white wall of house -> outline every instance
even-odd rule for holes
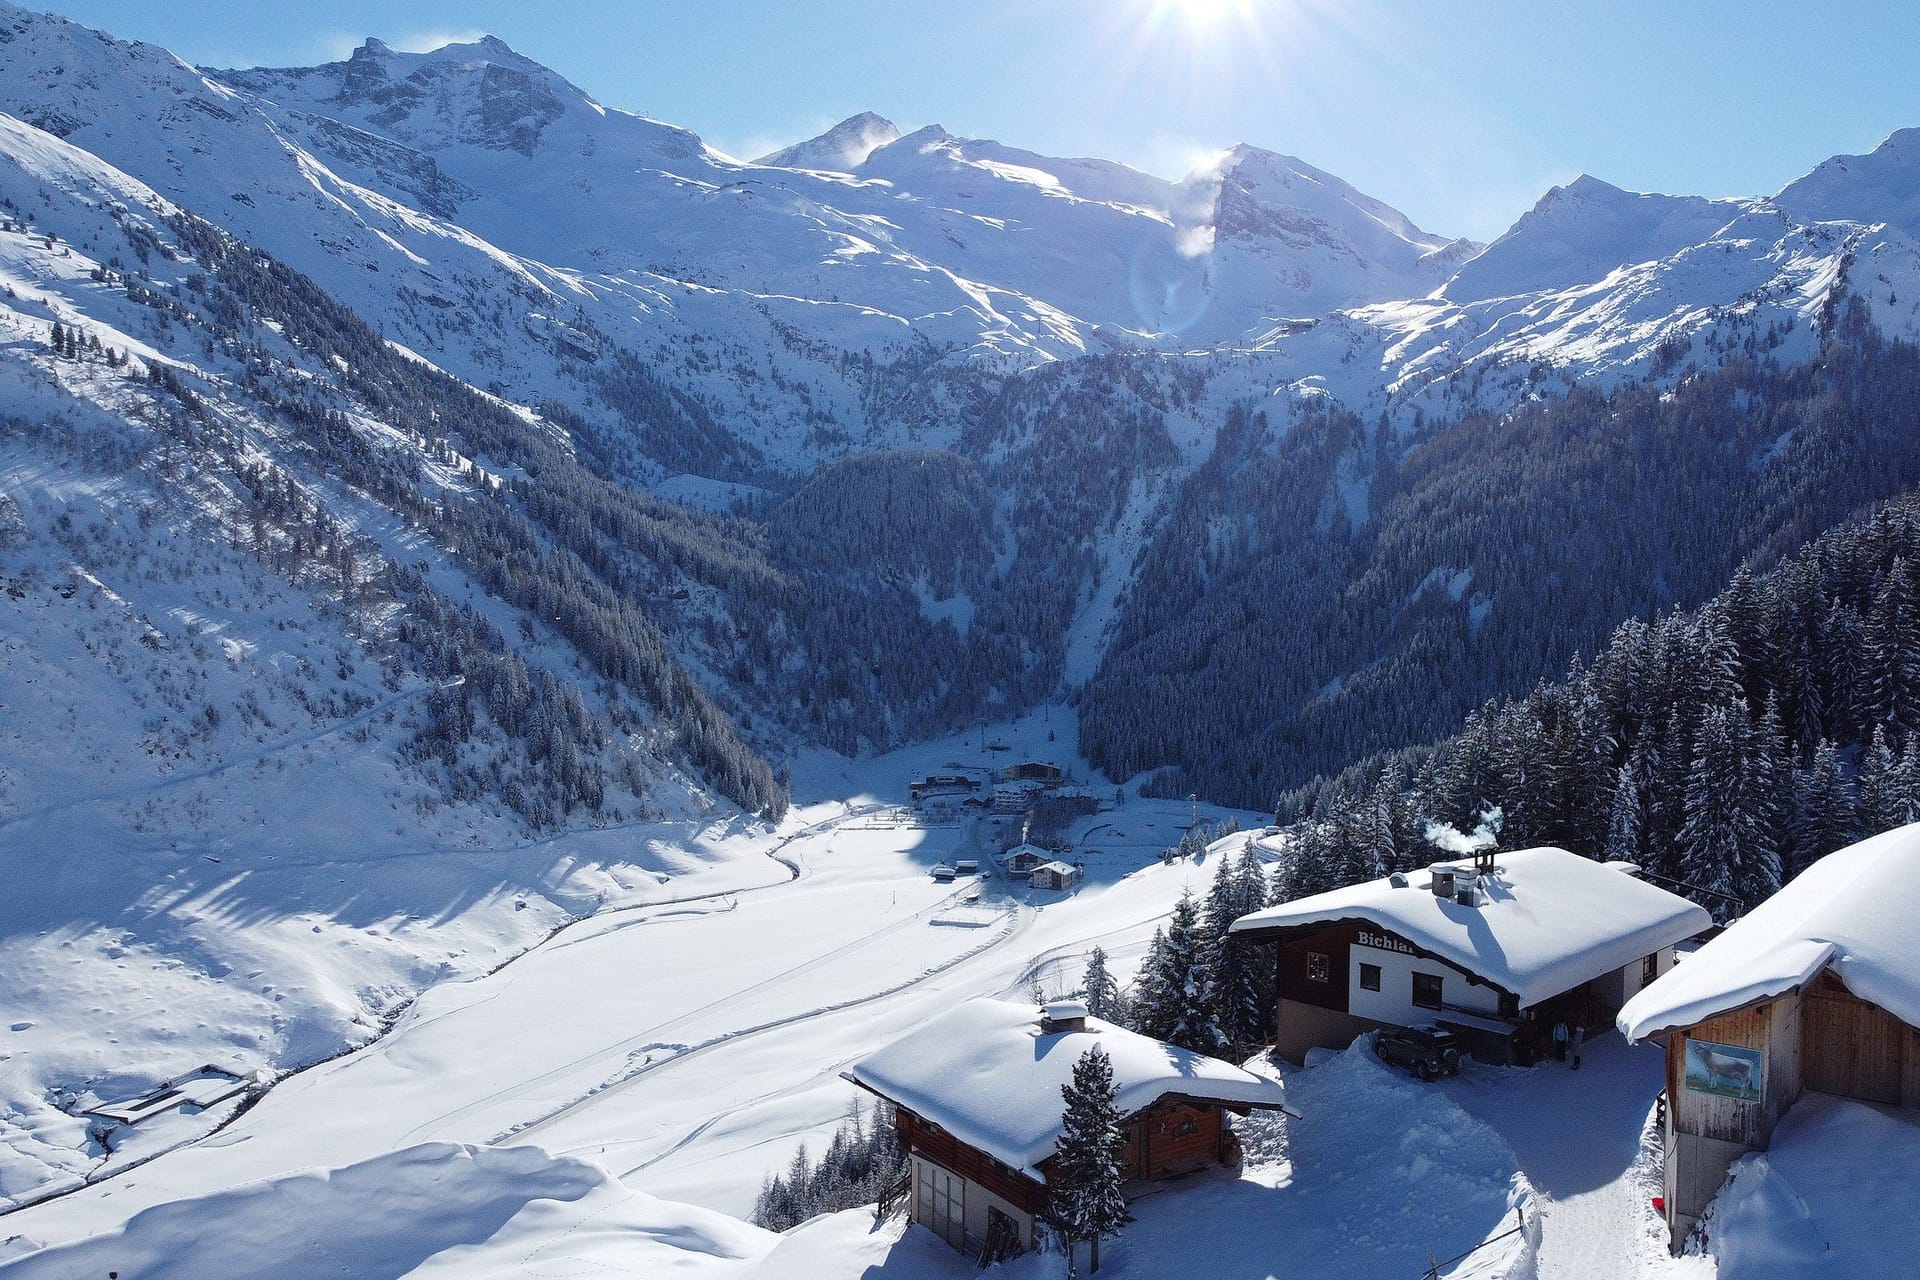
[[[1643,988],[1657,975],[1664,974],[1673,968],[1675,963],[1675,951],[1673,947],[1666,947],[1648,957],[1637,960],[1595,980],[1593,986],[1597,995],[1617,1008]],[[1654,962],[1655,968],[1653,974],[1648,972],[1648,958]]]
[[[1442,978],[1441,1000],[1451,1008],[1491,1017],[1499,1015],[1499,993],[1492,987],[1470,983],[1463,973],[1438,961],[1385,948],[1357,944],[1349,948],[1349,984],[1348,1007],[1352,1014],[1405,1027],[1432,1021],[1437,1011],[1413,1003],[1413,975],[1418,972]],[[1378,992],[1362,988],[1362,965],[1378,965],[1382,974]]]

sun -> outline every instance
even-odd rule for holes
[[[1162,22],[1177,23],[1198,31],[1212,31],[1226,26],[1243,24],[1252,18],[1258,0],[1154,0],[1153,7],[1155,17]]]

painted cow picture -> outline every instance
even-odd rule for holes
[[[1689,1040],[1686,1045],[1685,1084],[1689,1090],[1744,1102],[1760,1103],[1764,1090],[1762,1055],[1760,1049],[1719,1044],[1706,1041]]]

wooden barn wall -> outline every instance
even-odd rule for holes
[[[1825,1093],[1897,1106],[1905,1095],[1904,1078],[1913,1037],[1910,1029],[1894,1015],[1854,995],[1829,973],[1824,973],[1807,989],[1803,1002],[1803,1046],[1805,1087]]]
[[[1144,1131],[1146,1176],[1155,1179],[1180,1175],[1218,1163],[1222,1138],[1222,1119],[1220,1108],[1164,1100],[1148,1109],[1140,1117]]]
[[[1757,1149],[1765,1146],[1778,1119],[1801,1090],[1798,999],[1790,995],[1756,1007],[1722,1015],[1670,1038],[1669,1052],[1675,1055],[1669,1076],[1678,1089],[1670,1096],[1677,1131]],[[1764,1093],[1760,1104],[1688,1090],[1684,1081],[1685,1045],[1696,1040],[1762,1050]]]

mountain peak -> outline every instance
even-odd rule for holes
[[[1186,179],[1188,186],[1214,190],[1216,232],[1221,236],[1280,234],[1319,237],[1330,234],[1375,261],[1410,247],[1415,256],[1444,248],[1449,238],[1426,233],[1398,210],[1358,190],[1344,180],[1295,157],[1240,142]],[[1328,231],[1312,230],[1312,223],[1322,224]]]
[[[874,150],[894,142],[901,136],[900,131],[892,122],[874,112],[866,111],[847,118],[818,136],[760,157],[755,163],[775,167],[850,171],[863,163]]]
[[[1594,176],[1583,172],[1563,187],[1553,190],[1584,196],[1605,196],[1626,194],[1624,189]]]
[[[1566,184],[1552,187],[1502,235],[1460,269],[1443,287],[1444,296],[1456,303],[1515,296],[1545,289],[1563,290],[1597,282],[1621,267],[1664,259],[1707,240],[1744,210],[1746,202],[1631,191],[1584,173]]]
[[[1865,224],[1886,223],[1920,235],[1920,128],[1905,128],[1892,133],[1871,151],[1862,155],[1834,155],[1781,190],[1774,202],[1797,218],[1818,221],[1851,221]]]

